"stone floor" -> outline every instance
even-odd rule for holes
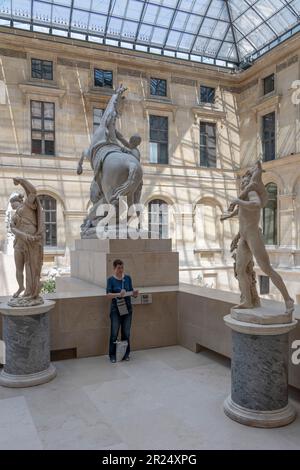
[[[293,401],[298,410],[299,416],[294,423],[284,428],[265,430],[246,427],[232,421],[225,416],[222,409],[223,402],[230,389],[230,372],[229,361],[207,351],[195,354],[179,346],[133,352],[131,362],[110,364],[106,356],[56,362],[58,377],[48,384],[26,389],[9,389],[0,387],[0,449],[300,449],[300,394],[293,390]]]

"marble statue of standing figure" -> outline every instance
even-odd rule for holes
[[[227,219],[237,215],[239,219],[239,238],[237,244],[235,260],[236,264],[235,269],[241,293],[241,303],[235,307],[240,309],[255,308],[258,303],[253,301],[253,294],[251,284],[247,270],[253,261],[253,255],[261,270],[266,274],[281,293],[285,302],[286,313],[289,314],[293,312],[294,308],[294,301],[289,294],[282,278],[271,266],[268,254],[266,250],[260,223],[261,209],[267,205],[268,199],[268,195],[262,180],[262,167],[259,161],[241,177],[241,192],[238,198],[231,203],[227,212],[222,215],[221,220]]]
[[[10,200],[12,208],[15,212],[12,218],[11,225],[11,230],[15,237],[14,244],[14,254],[16,269],[16,276],[19,287],[9,302],[9,306],[20,307],[38,305],[44,302],[40,295],[41,284],[40,280],[43,261],[43,250],[44,228],[43,210],[35,188],[30,182],[22,178],[14,178],[14,185],[21,185],[24,189],[26,194],[25,201],[22,193],[15,193]],[[24,269],[25,271],[25,284],[24,281]]]

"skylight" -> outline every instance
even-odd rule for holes
[[[298,31],[300,27],[300,0],[0,0],[0,24],[76,38],[141,50],[143,45],[146,51],[155,50],[157,54],[197,60],[201,62],[232,66],[239,64],[248,57],[256,57]]]

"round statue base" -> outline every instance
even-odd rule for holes
[[[296,412],[290,403],[285,407],[280,409],[269,411],[262,411],[252,410],[239,405],[234,402],[231,398],[231,395],[224,401],[224,411],[227,416],[233,420],[240,423],[248,426],[264,428],[270,428],[281,427],[289,424],[295,420],[296,416]]]
[[[38,372],[30,374],[20,375],[9,374],[4,371],[1,372],[0,377],[0,385],[6,387],[17,388],[21,388],[34,386],[43,384],[48,382],[55,378],[56,374],[56,369],[51,363],[48,369]]]
[[[242,424],[255,427],[268,428],[285,426],[295,419],[296,413],[288,400],[288,385],[289,333],[298,323],[289,316],[282,314],[280,304],[275,304],[273,314],[269,311],[262,312],[263,307],[242,310],[233,308],[230,315],[224,317],[225,324],[232,329],[231,381],[231,395],[224,401],[224,412],[230,418]]]
[[[0,313],[2,314],[3,332],[3,339],[5,347],[5,357],[3,369],[0,375],[0,385],[7,387],[29,387],[48,382],[54,378],[56,374],[55,368],[50,362],[50,325],[49,312],[55,305],[54,301],[45,300],[42,304],[33,306],[13,306],[4,303],[0,305]]]

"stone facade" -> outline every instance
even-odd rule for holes
[[[245,168],[263,155],[262,128],[263,116],[271,112],[275,112],[275,160],[265,162],[263,166],[264,170],[263,179],[265,184],[274,183],[277,187],[277,211],[275,215],[277,228],[277,239],[276,244],[267,246],[272,265],[284,279],[292,295],[299,304],[300,298],[299,282],[300,278],[300,232],[299,228],[300,214],[300,175],[299,164],[300,160],[299,127],[300,123],[299,106],[299,93],[300,61],[299,51],[300,47],[299,36],[295,36],[259,60],[249,69],[241,74],[243,79],[241,88],[237,100],[240,128],[240,163],[241,169]],[[263,84],[264,78],[274,73],[274,90],[264,95]],[[275,299],[280,299],[275,287],[270,283],[270,296]]]
[[[77,163],[83,149],[89,145],[93,127],[93,108],[104,108],[110,98],[111,90],[94,86],[93,76],[94,68],[112,70],[114,88],[121,83],[128,87],[123,114],[118,124],[125,138],[138,131],[142,137],[141,154],[144,176],[142,202],[147,204],[154,199],[164,200],[169,206],[169,237],[173,239],[173,249],[179,252],[180,278],[186,282],[237,291],[237,284],[234,278],[229,247],[237,228],[236,221],[219,222],[219,216],[237,194],[235,173],[252,163],[259,155],[260,117],[264,110],[274,107],[278,110],[277,161],[265,163],[265,181],[278,183],[279,247],[272,247],[271,255],[277,265],[283,264],[287,267],[286,281],[293,283],[297,274],[297,248],[300,242],[297,224],[300,199],[300,184],[295,169],[300,157],[297,139],[299,123],[299,106],[291,103],[292,81],[299,78],[299,62],[296,58],[299,45],[297,36],[280,46],[258,61],[249,69],[240,73],[211,66],[88,43],[72,39],[56,38],[36,33],[0,28],[1,44],[0,59],[0,177],[2,182],[0,190],[0,250],[7,253],[7,237],[5,220],[9,197],[13,190],[12,178],[17,175],[29,179],[37,188],[39,193],[55,198],[57,205],[57,246],[45,249],[46,259],[60,266],[69,266],[69,250],[74,247],[74,240],[79,237],[80,225],[88,207],[89,189],[92,173],[86,163],[83,176],[76,176]],[[55,156],[31,154],[30,100],[55,103]],[[150,163],[149,140],[149,115],[168,116],[168,165]],[[200,167],[199,137],[199,125],[203,121],[217,123],[217,168]],[[53,81],[31,78],[31,58],[53,60]],[[167,97],[154,97],[150,95],[150,77],[167,79]],[[274,93],[265,99],[261,95],[261,79],[274,70],[276,76],[276,88]],[[200,84],[216,88],[215,105],[199,105]],[[297,296],[297,286],[291,292]]]

